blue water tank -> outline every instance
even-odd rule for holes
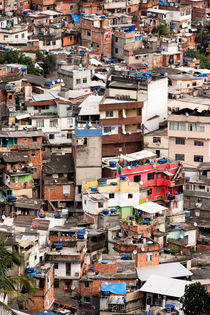
[[[120,180],[126,180],[126,176],[124,175],[120,175]]]
[[[8,196],[8,202],[16,202],[16,199],[18,199],[14,196]]]
[[[148,220],[143,220],[142,223],[144,225],[150,225],[150,221]]]
[[[26,267],[26,271],[29,273],[33,273],[34,272],[34,268],[32,268],[28,267],[27,269]]]
[[[163,158],[162,158],[158,160],[158,164],[163,164],[167,163],[167,159]]]
[[[111,212],[112,214],[117,213],[117,209],[113,208],[112,210],[111,208]]]
[[[117,163],[116,161],[109,161],[109,166],[112,167],[116,167]]]
[[[188,182],[190,181],[190,177],[185,177],[185,181]]]
[[[97,192],[97,187],[91,187],[91,192]]]
[[[112,182],[110,184],[113,186],[115,186],[119,183],[115,182]]]
[[[54,244],[53,242],[53,246],[57,249],[55,250],[61,250],[63,247],[63,243],[61,242],[56,242]]]
[[[128,254],[121,254],[121,259],[124,260],[128,260],[129,256]]]
[[[109,213],[109,209],[105,209],[101,212],[105,215],[108,215]]]
[[[60,214],[54,214],[54,218],[58,219],[61,218]]]
[[[101,264],[108,264],[108,261],[107,260],[103,260],[102,259]]]
[[[40,214],[39,217],[41,218],[45,218],[47,216],[44,214]]]

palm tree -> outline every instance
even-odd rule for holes
[[[5,311],[4,313],[8,313],[12,314],[17,315],[15,311],[8,306],[7,301],[7,297],[15,297],[20,296],[26,299],[31,299],[30,295],[34,294],[35,290],[32,284],[27,277],[18,275],[14,276],[8,276],[9,271],[16,266],[20,266],[21,264],[20,254],[16,251],[10,251],[5,245],[5,239],[2,233],[0,233],[0,312]]]

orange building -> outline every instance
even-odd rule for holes
[[[81,33],[81,38],[82,46],[84,46],[88,48],[97,55],[102,56],[108,57],[109,58],[111,57],[112,49],[112,29],[109,25],[109,19],[104,16],[91,15],[90,17],[82,17],[80,21]]]

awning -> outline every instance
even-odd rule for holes
[[[30,114],[23,114],[15,117],[17,118],[15,119],[19,120],[26,119],[26,118],[30,118]]]
[[[161,212],[168,209],[169,208],[167,208],[156,203],[151,201],[145,203],[143,203],[138,206],[138,209],[142,211],[150,214],[154,214],[158,212]]]
[[[124,305],[125,304],[125,300],[123,296],[113,296],[109,298],[109,304],[113,304]]]
[[[171,177],[172,177],[173,175],[175,175],[170,172],[166,170],[164,170],[163,173],[168,176]]]

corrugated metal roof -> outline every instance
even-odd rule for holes
[[[185,291],[185,286],[190,284],[193,282],[188,281],[173,279],[174,278],[164,277],[155,275],[151,275],[148,279],[145,284],[141,287],[140,291],[163,295],[168,296],[175,297],[179,298],[183,296]]]
[[[141,281],[146,281],[152,275],[169,277],[170,278],[176,278],[190,276],[192,275],[192,272],[191,272],[180,263],[178,262],[174,262],[176,263],[169,263],[161,264],[154,266],[150,266],[146,267],[136,268],[138,277]]]

